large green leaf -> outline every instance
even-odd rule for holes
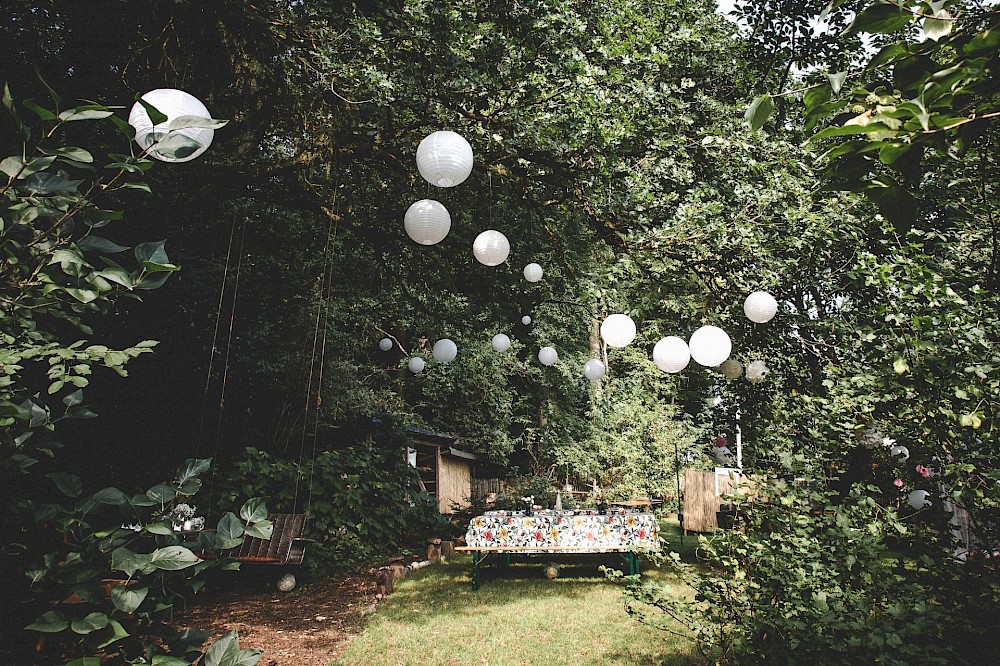
[[[131,613],[135,611],[147,597],[149,590],[148,588],[142,588],[134,589],[125,585],[121,585],[112,587],[112,601],[115,607],[126,613]]]
[[[104,253],[117,253],[128,249],[128,247],[119,245],[111,241],[94,235],[89,235],[76,244],[80,249],[85,251],[94,250]]]
[[[744,115],[744,121],[751,131],[756,131],[761,129],[774,110],[774,104],[770,95],[765,94],[754,99],[752,103],[748,106]]]
[[[187,568],[196,564],[201,560],[190,550],[182,546],[176,545],[157,549],[150,555],[150,564],[158,569],[167,570],[178,570]]]
[[[146,496],[155,501],[161,504],[166,504],[173,500],[176,496],[174,488],[166,484],[159,484],[146,491]]]
[[[137,553],[123,547],[115,549],[112,553],[111,569],[114,571],[122,571],[131,576],[138,571],[146,569],[149,565],[150,561],[150,555],[143,553]]]
[[[56,633],[69,628],[70,624],[66,617],[60,613],[51,610],[44,613],[33,622],[24,628],[27,630],[45,633]]]
[[[82,480],[77,476],[73,474],[60,472],[52,472],[45,475],[52,480],[60,491],[65,495],[72,498],[77,498],[82,494],[83,488]]]
[[[243,525],[237,516],[231,512],[227,512],[220,520],[217,527],[217,532],[219,536],[226,541],[242,540],[244,533],[244,529]]]
[[[842,35],[846,36],[862,32],[873,33],[890,33],[901,29],[914,19],[914,14],[898,4],[892,3],[878,3],[867,7],[858,14]]]
[[[178,484],[183,484],[189,480],[198,476],[209,469],[212,461],[211,457],[204,459],[188,459],[181,465],[177,468],[175,477]]]
[[[118,621],[110,619],[106,628],[98,636],[99,641],[96,647],[100,649],[104,648],[129,636],[130,635]]]
[[[263,650],[240,650],[237,631],[233,631],[212,643],[202,659],[201,666],[254,666],[263,654]]]
[[[240,517],[246,522],[251,523],[255,523],[266,519],[268,515],[265,498],[256,497],[247,500],[241,508],[240,513]]]
[[[165,241],[157,241],[153,242],[145,242],[137,245],[134,252],[136,259],[140,262],[151,261],[157,263],[169,264],[169,258],[165,250]]]
[[[93,612],[84,617],[72,620],[71,625],[71,630],[78,634],[85,635],[97,630],[102,629],[108,625],[109,618],[106,614],[99,612]]]
[[[129,499],[121,490],[113,487],[109,487],[99,491],[93,495],[91,499],[95,502],[104,504],[120,506],[128,503]]]
[[[262,520],[245,526],[245,532],[250,536],[263,539],[269,539],[272,537],[274,527],[270,520]]]

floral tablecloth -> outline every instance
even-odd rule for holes
[[[599,551],[603,548],[659,549],[658,528],[655,516],[648,513],[611,513],[607,515],[584,515],[571,512],[547,512],[522,515],[502,512],[498,512],[473,518],[466,534],[466,545],[471,548],[536,547],[541,549],[555,547],[577,547],[591,551]]]

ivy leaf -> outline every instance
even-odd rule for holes
[[[744,121],[752,132],[761,129],[774,110],[774,104],[770,95],[766,94],[754,99],[747,109],[744,115]]]

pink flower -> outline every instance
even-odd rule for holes
[[[927,478],[930,474],[930,469],[922,465],[918,464],[915,468],[916,472],[922,476],[922,477]]]
[[[893,483],[897,488],[901,488],[904,484],[903,480],[896,478]]]

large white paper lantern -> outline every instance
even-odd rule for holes
[[[689,342],[690,352],[693,359],[700,364],[707,367],[717,367],[728,358],[732,350],[732,344],[727,332],[715,326],[707,325],[696,330],[691,336]]]
[[[628,316],[624,314],[612,314],[603,321],[600,328],[600,333],[602,338],[609,346],[621,348],[626,346],[632,342],[636,336],[636,327],[634,321]]]
[[[142,95],[142,99],[168,118],[155,126],[145,108],[137,101],[132,107],[129,114],[129,123],[135,130],[135,140],[142,150],[148,150],[149,156],[164,162],[186,162],[198,157],[208,149],[214,138],[214,129],[206,127],[184,127],[192,121],[186,117],[210,120],[211,116],[204,104],[194,96],[178,89],[155,89]],[[172,124],[180,129],[171,129]]]
[[[762,382],[769,372],[769,369],[764,361],[760,360],[756,360],[751,362],[747,365],[746,372],[747,379],[752,382],[757,383]]]
[[[690,351],[686,341],[676,336],[667,336],[658,341],[653,348],[653,359],[658,368],[664,372],[675,373],[679,372],[686,368],[690,360]]]
[[[444,188],[458,185],[465,181],[470,174],[473,166],[473,152],[469,143],[460,135],[451,131],[437,131],[424,138],[418,146],[416,156],[418,170],[422,177],[433,185]]]
[[[734,359],[730,358],[720,364],[719,368],[720,372],[728,379],[738,379],[743,373],[743,367],[741,363]]]
[[[599,359],[590,359],[585,364],[583,370],[586,378],[591,381],[597,381],[604,377],[606,373],[606,367]]]
[[[392,347],[392,340],[386,336],[379,341],[379,348],[383,351],[389,351]]]
[[[425,366],[425,362],[423,358],[419,357],[411,357],[408,362],[408,368],[413,374],[418,374],[424,370]]]
[[[540,349],[538,353],[538,359],[543,365],[550,366],[556,363],[558,359],[557,351],[552,346],[547,346]]]
[[[491,345],[494,350],[498,352],[503,352],[508,350],[511,345],[511,339],[505,334],[499,333],[492,337]]]
[[[521,319],[522,324],[525,325],[530,325],[532,321],[531,317],[528,315],[524,315]]]
[[[541,266],[537,263],[529,263],[524,267],[523,272],[525,279],[529,282],[534,283],[538,282],[542,279],[544,272]]]
[[[478,235],[473,244],[473,252],[476,259],[481,263],[488,266],[495,266],[504,262],[507,258],[510,252],[510,247],[508,239],[501,232],[493,230],[487,230]]]
[[[443,363],[448,363],[455,359],[457,355],[457,345],[450,339],[445,338],[439,340],[433,345],[432,352],[435,359]]]
[[[411,204],[404,215],[404,227],[408,236],[417,243],[423,245],[431,245],[441,242],[449,233],[451,225],[451,217],[449,211],[438,201],[430,199],[423,199]]]
[[[778,304],[774,297],[768,293],[763,291],[755,291],[747,296],[744,303],[744,311],[746,316],[753,322],[763,324],[771,320],[776,315]]]
[[[928,499],[930,494],[927,490],[918,489],[909,493],[907,500],[909,505],[914,509],[918,510],[926,508],[931,506],[932,502]]]

